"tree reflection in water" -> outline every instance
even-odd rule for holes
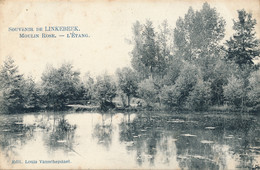
[[[93,138],[98,140],[97,143],[102,145],[106,147],[108,149],[111,144],[112,140],[113,129],[112,122],[112,116],[114,115],[110,114],[111,115],[102,114],[102,120],[101,124],[99,123],[96,124],[93,130],[92,138],[93,136]]]
[[[159,161],[165,164],[170,164],[176,159],[180,168],[211,169],[227,169],[230,157],[237,160],[238,159],[239,164],[234,166],[238,168],[253,168],[257,162],[257,154],[252,154],[252,152],[259,152],[259,148],[260,142],[258,138],[259,134],[259,125],[258,121],[254,120],[249,117],[242,117],[236,116],[232,117],[210,116],[205,115],[201,116],[192,115],[158,116],[151,116],[151,114],[139,114],[131,123],[129,120],[123,121],[120,125],[120,141],[126,143],[127,150],[132,151],[136,151],[136,159],[138,164],[142,165],[147,159],[151,165]]]
[[[157,168],[196,169],[251,169],[260,164],[259,160],[260,152],[260,117],[245,115],[232,115],[200,114],[196,113],[188,114],[177,114],[155,113],[150,112],[131,114],[131,119],[129,114],[104,114],[102,116],[93,116],[94,119],[90,120],[92,113],[75,114],[64,114],[52,113],[20,115],[0,115],[0,148],[4,157],[9,161],[15,157],[24,156],[23,153],[27,148],[36,149],[41,148],[45,151],[47,156],[78,154],[75,150],[80,150],[82,154],[91,154],[85,149],[87,144],[93,146],[93,153],[97,150],[102,154],[107,156],[101,159],[107,159],[108,165],[111,160],[116,161],[120,161],[125,159],[114,155],[127,154],[129,159],[134,159],[133,164],[146,168],[153,167]],[[77,116],[75,120],[71,119],[73,116]],[[89,123],[85,126],[85,121]]]
[[[0,130],[1,130],[0,137],[0,143],[1,149],[0,149],[4,157],[5,156],[11,163],[13,156],[17,156],[16,150],[18,146],[20,148],[33,138],[35,126],[31,125],[27,125],[23,123],[23,117],[18,115],[10,115],[7,120],[5,117],[1,117]]]
[[[49,136],[48,140],[46,141],[47,145],[50,149],[49,148],[50,152],[52,150],[62,149],[67,153],[71,151],[75,152],[73,149],[74,139],[75,135],[76,125],[72,125],[68,123],[68,121],[64,118],[64,114],[61,118],[54,118],[53,128],[52,131]]]
[[[134,122],[130,122],[128,118],[127,122],[122,122],[120,125],[120,141],[125,142],[127,142],[127,149],[130,150],[136,150],[136,159],[138,164],[141,165],[147,159],[152,167],[154,164],[154,156],[156,155],[157,151],[157,142],[160,141],[161,136],[160,132],[156,129],[160,123],[159,121],[156,122],[151,115],[137,115],[139,116],[132,121]]]

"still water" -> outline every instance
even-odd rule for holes
[[[121,168],[190,169],[248,169],[257,168],[260,164],[260,116],[238,115],[208,114],[173,114],[149,112],[139,113],[117,113],[112,114],[90,113],[86,112],[82,113],[60,113],[44,112],[46,113],[4,115],[0,115],[0,140],[1,162],[10,167],[15,168],[116,168]],[[46,164],[40,163],[40,160],[63,160],[69,162],[62,164]],[[18,160],[18,163],[11,164],[13,160]]]

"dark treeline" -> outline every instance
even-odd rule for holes
[[[132,68],[117,69],[114,77],[106,74],[94,78],[87,74],[81,79],[79,72],[74,70],[72,64],[66,62],[57,68],[48,65],[42,75],[40,82],[36,82],[30,77],[26,78],[18,72],[18,68],[10,57],[5,60],[1,68],[0,77],[1,87],[0,96],[0,106],[1,112],[8,113],[20,112],[29,110],[33,111],[41,109],[63,110],[71,104],[78,104],[98,106],[103,110],[118,107],[122,108],[135,107],[154,109],[187,110],[204,111],[210,109],[229,109],[237,111],[260,111],[260,75],[259,66],[253,62],[260,54],[259,41],[256,37],[255,27],[256,21],[251,14],[243,10],[238,10],[238,18],[234,20],[233,27],[234,33],[229,39],[224,41],[226,22],[215,9],[210,7],[209,3],[204,3],[202,9],[195,11],[190,7],[185,16],[178,19],[175,28],[171,29],[166,20],[156,28],[149,19],[144,23],[137,22],[132,25],[133,37],[130,42],[134,47],[131,53],[132,61]]]

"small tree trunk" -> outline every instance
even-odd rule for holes
[[[130,123],[130,113],[128,113],[128,123]]]
[[[128,108],[130,105],[130,95],[126,96],[128,97]]]
[[[241,106],[241,112],[244,111],[244,97],[242,95],[242,100],[241,104],[242,108]]]
[[[120,96],[122,101],[123,107],[126,107],[126,103],[125,98],[122,94]]]

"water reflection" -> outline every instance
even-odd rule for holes
[[[257,159],[260,153],[255,150],[259,147],[259,131],[257,121],[251,117],[215,117],[204,115],[203,117],[195,115],[179,116],[152,116],[149,114],[141,114],[132,122],[122,122],[120,125],[120,140],[128,142],[131,145],[126,148],[130,150],[136,149],[137,153],[136,158],[139,165],[140,165],[145,161],[144,157],[147,156],[151,166],[155,164],[155,158],[157,158],[156,162],[161,161],[166,164],[170,164],[176,156],[180,168],[186,168],[190,169],[194,168],[199,169],[226,169],[234,166],[237,168],[251,168],[258,164]],[[233,161],[234,157],[239,164],[228,166],[228,162]],[[252,148],[255,148],[254,153],[256,154],[252,154]]]
[[[94,128],[92,136],[94,137],[92,138],[97,138],[97,143],[102,145],[106,147],[108,149],[111,144],[112,140],[112,136],[113,128],[112,123],[113,123],[112,119],[112,115],[108,115],[102,114],[102,123],[97,123]]]
[[[155,130],[154,127],[157,127],[156,124],[150,116],[139,116],[133,120],[133,122],[128,121],[126,122],[122,122],[120,125],[120,140],[123,141],[127,142],[127,149],[130,150],[136,150],[136,159],[138,164],[140,165],[147,160],[149,161],[151,167],[152,166],[154,165],[154,156],[156,155],[157,151],[157,142],[160,141],[160,137],[161,137],[160,131]]]
[[[0,115],[0,146],[5,158],[9,161],[17,156],[36,159],[51,158],[55,157],[74,160],[75,164],[81,164],[85,161],[85,166],[91,168],[113,167],[124,168],[150,168],[191,169],[233,169],[240,168],[245,169],[250,169],[260,165],[260,128],[259,117],[246,115],[232,115],[196,114],[172,114],[146,112],[146,113],[121,114],[123,113],[113,114],[83,113],[79,114],[71,113],[47,113],[16,115]],[[39,156],[27,151],[38,151],[42,153]],[[102,166],[94,162],[102,162]],[[83,159],[77,159],[80,158],[87,158],[88,162]]]
[[[11,161],[13,155],[17,155],[16,150],[18,148],[20,148],[24,146],[27,142],[33,138],[33,131],[35,128],[35,126],[24,124],[23,121],[22,117],[16,116],[9,116],[9,118],[3,117],[1,117],[0,130],[1,131],[0,136],[0,145],[3,156],[5,156],[8,161]]]
[[[61,118],[55,119],[53,125],[54,125],[50,134],[48,138],[45,139],[47,139],[46,143],[49,148],[50,152],[51,151],[59,149],[63,149],[65,152],[74,151],[73,148],[76,125],[72,125],[67,122],[69,121],[65,119],[63,114],[63,116]],[[48,132],[48,128],[46,128],[47,130]]]

